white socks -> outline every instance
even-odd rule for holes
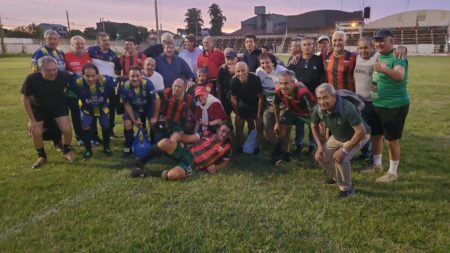
[[[399,161],[396,161],[390,160],[390,166],[388,172],[395,175],[397,174],[397,170],[399,163]]]
[[[378,155],[373,154],[373,164],[376,165],[382,165],[382,154]]]

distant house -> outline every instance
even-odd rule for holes
[[[68,31],[67,27],[59,24],[52,24],[46,23],[42,23],[37,26],[43,31],[43,32],[50,29],[57,31],[58,33],[61,37],[66,38],[68,35]]]

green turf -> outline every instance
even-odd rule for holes
[[[450,85],[450,57],[410,57],[409,88],[412,102],[402,142],[402,155],[399,171],[399,181],[391,184],[376,184],[374,180],[378,175],[361,175],[358,171],[365,165],[360,162],[354,163],[354,182],[357,194],[349,199],[338,200],[336,187],[323,185],[324,175],[310,158],[275,168],[268,166],[268,151],[260,158],[242,155],[234,158],[230,167],[213,176],[197,173],[187,180],[179,182],[167,182],[156,179],[130,179],[126,161],[119,158],[122,139],[112,141],[115,158],[105,158],[97,148],[91,161],[68,164],[46,143],[46,147],[50,162],[39,170],[31,170],[30,165],[36,158],[26,126],[27,120],[21,103],[19,90],[30,65],[28,58],[17,57],[13,58],[0,58],[0,128],[1,144],[0,161],[3,167],[0,171],[0,252],[316,252],[447,252],[450,247],[450,179],[449,175],[450,153]],[[162,158],[149,165],[153,169],[162,169],[172,165],[172,161]],[[387,155],[385,151],[384,163],[387,168]],[[77,148],[76,152],[81,155],[82,149]]]

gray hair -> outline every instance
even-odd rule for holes
[[[70,41],[71,43],[72,44],[76,42],[78,40],[83,40],[81,41],[85,42],[85,39],[81,36],[78,35],[71,37]]]
[[[49,56],[44,56],[40,58],[39,57],[38,64],[38,69],[41,69],[43,65],[45,65],[51,63],[56,63],[54,64],[58,65],[56,59],[53,58]]]
[[[163,42],[173,42],[174,38],[173,40],[173,35],[171,33],[167,32],[165,34],[164,32],[161,36],[161,42],[164,44]]]
[[[46,30],[44,33],[44,37],[45,39],[53,35],[58,37],[58,38],[60,37],[57,31],[50,29]]]
[[[373,44],[373,39],[369,37],[361,37],[358,39],[358,43],[361,42],[368,42],[368,44],[372,46]]]
[[[296,81],[295,72],[291,70],[284,70],[282,71],[281,71],[278,77],[282,77],[281,76],[288,78],[291,82],[295,82]]]
[[[339,36],[338,35],[343,37],[343,40],[346,41],[346,33],[343,31],[336,31],[333,33],[332,40],[335,36]]]
[[[334,96],[336,95],[336,91],[332,84],[326,83],[322,83],[322,84],[318,86],[315,90],[316,95],[317,94],[323,92],[327,92],[331,95]]]

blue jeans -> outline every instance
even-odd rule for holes
[[[305,122],[301,120],[299,121],[298,121],[295,127],[296,133],[295,141],[295,145],[302,148],[304,146],[303,142],[304,136],[304,130]],[[310,132],[309,130],[308,141],[308,148],[315,148],[316,146],[316,145],[310,126],[308,125]]]

